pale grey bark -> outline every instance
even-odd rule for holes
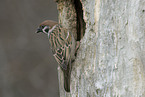
[[[72,68],[71,79],[71,93],[65,93],[62,86],[63,82],[61,80],[63,76],[59,72],[60,88],[60,97],[145,97],[145,0],[82,0],[83,10],[84,15],[83,17],[86,23],[86,27],[85,34],[81,41],[80,47],[78,51],[78,54]],[[64,16],[60,18],[65,18]],[[60,68],[59,71],[60,72]]]

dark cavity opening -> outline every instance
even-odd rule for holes
[[[86,25],[84,21],[83,16],[82,3],[81,4],[80,0],[74,0],[75,10],[76,8],[77,22],[77,42],[78,40],[79,42],[84,35],[85,31],[86,27],[85,29]]]

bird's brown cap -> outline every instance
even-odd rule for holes
[[[57,24],[59,24],[57,22],[50,20],[47,20],[43,21],[40,25],[40,26],[43,25],[47,25],[51,27],[52,27]]]

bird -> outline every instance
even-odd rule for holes
[[[73,35],[68,29],[64,27],[60,24],[54,21],[50,20],[46,20],[40,24],[36,32],[39,33],[41,32],[47,34],[48,36],[49,41],[50,45],[50,46],[52,50],[53,55],[57,62],[63,72],[64,78],[64,88],[66,92],[70,92],[70,77],[72,65],[71,65],[74,59],[75,59],[76,45],[76,41]]]

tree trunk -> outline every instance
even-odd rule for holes
[[[80,0],[82,1],[76,0],[75,1],[69,0],[56,0],[59,12],[59,22],[65,27],[72,32],[77,40],[81,42],[80,45],[75,62],[72,64],[71,79],[71,88],[70,93],[66,93],[63,88],[63,75],[62,71],[58,68],[59,79],[60,93],[60,97],[145,97],[145,0]],[[81,10],[84,13],[80,14]]]

